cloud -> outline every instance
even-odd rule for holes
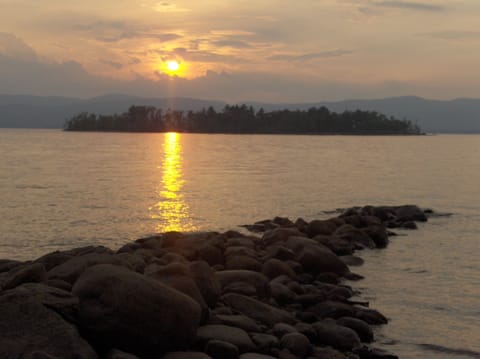
[[[447,30],[443,31],[424,33],[418,33],[417,36],[429,37],[431,38],[443,40],[480,40],[480,31],[458,30]]]
[[[337,49],[337,50],[318,52],[306,53],[298,55],[280,54],[271,56],[266,59],[273,61],[306,61],[314,59],[327,58],[338,57],[354,53],[352,50]]]
[[[252,46],[246,42],[245,41],[237,40],[217,40],[219,41],[213,41],[212,43],[214,46],[221,47],[243,48],[252,48]]]
[[[17,37],[13,34],[9,33],[0,32],[0,54],[20,59],[29,59],[36,58],[37,56],[34,50],[23,41]]]
[[[123,64],[122,64],[118,62],[106,60],[100,60],[100,62],[111,67],[115,69],[122,69],[124,67]]]
[[[425,11],[436,12],[440,12],[445,10],[445,7],[443,6],[430,3],[421,2],[405,1],[398,1],[392,0],[390,1],[381,1],[372,3],[373,6],[389,8],[393,8],[411,10]]]

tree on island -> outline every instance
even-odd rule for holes
[[[151,106],[131,106],[128,111],[122,114],[106,115],[97,115],[85,112],[76,115],[66,121],[64,129],[68,131],[107,131],[130,132],[173,132],[206,133],[281,134],[400,134],[404,135],[421,134],[419,126],[406,119],[400,120],[393,117],[389,117],[374,111],[346,111],[342,113],[331,112],[325,107],[313,107],[305,111],[284,109],[270,112],[265,112],[262,108],[255,112],[253,106],[241,105],[227,105],[219,113],[212,107],[198,111],[190,111],[186,112],[169,109],[165,111]]]

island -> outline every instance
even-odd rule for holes
[[[198,111],[181,111],[169,109],[165,110],[150,106],[131,106],[128,111],[122,114],[101,115],[85,112],[80,113],[65,121],[64,130],[69,131],[100,131],[123,132],[174,132],[197,133],[252,134],[334,134],[357,135],[418,135],[423,133],[416,123],[406,119],[401,120],[373,111],[345,111],[341,113],[332,112],[326,107],[313,107],[305,111],[299,110],[292,111],[287,109],[269,112],[265,112],[262,108],[255,112],[253,106],[241,105],[226,105],[221,112],[212,107]]]

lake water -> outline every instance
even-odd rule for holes
[[[0,258],[32,259],[50,251],[98,243],[113,248],[144,235],[167,230],[224,230],[278,215],[310,219],[326,216],[322,211],[358,205],[392,205],[409,203],[453,214],[449,217],[432,218],[417,231],[401,232],[385,250],[366,251],[360,254],[366,261],[365,266],[353,269],[367,278],[353,285],[362,289],[362,297],[390,318],[390,323],[377,331],[377,346],[386,348],[404,358],[480,358],[480,135],[450,135],[413,137],[234,135],[83,133],[66,133],[61,131],[0,129]]]

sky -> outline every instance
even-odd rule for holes
[[[433,99],[451,99],[461,97],[480,97],[480,0],[419,1],[383,0],[236,0],[166,0],[162,1],[152,0],[0,0],[0,93],[89,97],[112,93],[157,97],[178,96],[229,101],[304,102],[415,95]],[[176,61],[181,66],[177,72],[168,71],[168,61]]]

